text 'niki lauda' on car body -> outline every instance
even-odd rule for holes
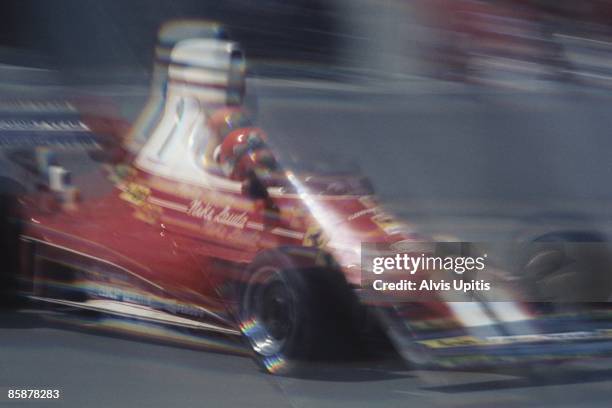
[[[105,156],[108,160],[94,170],[67,177],[69,165],[58,154],[53,162],[40,160],[35,171],[47,178],[48,183],[20,196],[7,211],[19,214],[20,222],[10,233],[5,248],[15,244],[21,293],[32,299],[126,316],[228,336],[244,336],[258,362],[270,372],[290,372],[306,361],[333,356],[352,347],[363,309],[373,310],[401,354],[413,363],[452,365],[479,363],[488,356],[487,346],[504,359],[512,357],[501,342],[491,345],[479,340],[478,331],[485,327],[489,336],[504,333],[500,326],[521,320],[527,328],[532,317],[521,304],[509,302],[485,308],[480,302],[451,303],[440,300],[417,304],[394,302],[394,298],[372,301],[361,293],[361,243],[400,244],[422,255],[434,252],[421,236],[383,211],[374,197],[368,182],[358,175],[294,172],[280,165],[264,131],[243,118],[246,114],[241,107],[245,69],[241,47],[227,39],[219,25],[192,21],[167,24],[160,33],[151,99],[125,140],[104,149],[121,152]],[[542,352],[532,348],[525,356],[536,356]]]

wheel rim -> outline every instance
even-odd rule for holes
[[[277,354],[282,351],[285,345],[295,329],[295,304],[293,294],[288,284],[282,275],[281,271],[271,267],[265,267],[258,270],[251,278],[243,299],[243,304],[241,316],[241,328],[256,353],[267,357]]]

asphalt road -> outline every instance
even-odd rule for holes
[[[469,236],[510,235],[529,222],[530,214],[551,212],[558,215],[552,223],[578,219],[588,223],[594,216],[602,226],[609,217],[612,172],[609,104],[612,100],[606,93],[563,90],[544,92],[480,92],[452,89],[435,90],[419,84],[405,88],[382,86],[373,91],[356,88],[315,88],[297,83],[283,83],[272,86],[255,84],[260,122],[283,151],[322,157],[321,150],[329,150],[343,160],[358,162],[387,204],[425,230]],[[396,356],[314,367],[308,378],[281,378],[263,374],[247,356],[219,353],[107,330],[99,331],[95,325],[81,325],[34,311],[25,310],[0,314],[0,388],[56,388],[62,391],[61,401],[11,402],[0,395],[0,405],[92,407],[126,406],[169,407],[376,407],[421,406],[442,407],[609,406],[612,395],[612,361],[604,360],[537,368],[534,372],[473,372],[411,371]],[[143,95],[133,95],[131,100],[140,101]]]
[[[489,407],[494,405],[498,407],[609,407],[612,382],[612,366],[609,360],[567,364],[554,367],[542,367],[530,374],[525,371],[474,372],[412,371],[392,357],[316,366],[305,378],[287,378],[271,376],[261,372],[249,357],[176,346],[140,336],[123,335],[118,331],[101,333],[93,327],[85,329],[76,324],[74,315],[60,317],[30,310],[0,313],[0,387],[5,394],[8,388],[27,388],[59,389],[62,397],[55,401],[9,401],[4,394],[0,396],[0,406],[117,407],[143,406],[152,407],[312,407]]]

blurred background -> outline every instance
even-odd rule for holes
[[[161,23],[172,18],[204,18],[221,22],[229,29],[231,36],[245,46],[252,64],[286,64],[285,70],[274,71],[284,75],[297,73],[288,70],[291,65],[306,64],[299,71],[310,76],[319,69],[319,75],[327,76],[337,70],[362,74],[403,77],[420,75],[459,80],[500,80],[503,75],[574,80],[608,80],[607,71],[612,3],[606,0],[588,0],[584,2],[535,0],[350,0],[297,0],[293,1],[271,0],[250,1],[246,0],[109,0],[102,2],[90,0],[65,0],[60,3],[41,0],[6,0],[0,7],[4,21],[0,30],[0,43],[7,52],[26,49],[57,68],[103,72],[125,70],[146,72],[150,69],[156,32]]]

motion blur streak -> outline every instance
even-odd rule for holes
[[[110,335],[126,335],[138,339],[157,341],[172,345],[181,346],[207,351],[212,351],[250,357],[250,352],[236,339],[214,337],[209,334],[195,331],[183,330],[166,326],[153,324],[141,321],[109,316],[100,318],[93,318],[85,316],[81,317],[77,314],[62,316],[49,316],[45,317],[50,321]]]

